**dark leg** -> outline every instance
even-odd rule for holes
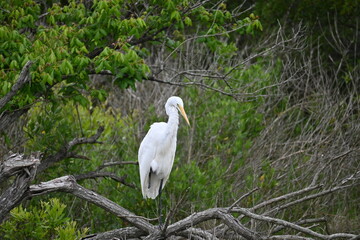
[[[161,195],[162,191],[163,179],[161,179],[160,184],[158,197],[159,201],[158,216],[159,214],[159,227],[161,230],[162,226],[162,210],[161,212],[162,208]]]
[[[150,185],[151,182],[151,175],[153,171],[152,172],[152,168],[150,168],[149,175],[148,188],[149,190],[151,186],[151,183]]]

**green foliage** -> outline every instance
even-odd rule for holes
[[[85,228],[80,230],[79,231],[75,221],[71,221],[65,214],[66,205],[61,203],[58,199],[54,198],[46,202],[40,201],[40,207],[30,207],[26,209],[21,206],[14,208],[11,212],[11,219],[0,225],[0,234],[4,237],[1,239],[18,240],[24,239],[28,240],[33,239],[43,240],[48,239],[61,240],[78,239],[86,234],[88,230]]]
[[[105,86],[117,87],[121,89],[135,88],[135,83],[147,78],[152,71],[150,63],[153,49],[162,43],[169,58],[178,58],[175,49],[181,49],[183,42],[196,33],[195,44],[199,44],[218,57],[219,70],[226,72],[236,79],[244,78],[243,83],[236,83],[238,88],[255,75],[263,78],[261,67],[243,71],[226,68],[230,60],[236,58],[237,45],[235,40],[239,34],[254,34],[262,30],[262,25],[256,16],[235,16],[223,2],[217,8],[209,8],[205,5],[194,6],[194,2],[185,0],[153,0],[144,5],[138,4],[134,9],[131,1],[91,1],[91,7],[79,1],[46,1],[41,4],[33,0],[5,2],[1,7],[0,29],[0,98],[7,94],[17,80],[22,68],[27,61],[32,60],[31,81],[1,111],[12,111],[29,108],[23,129],[26,139],[24,146],[26,152],[42,151],[46,157],[57,152],[66,143],[76,137],[92,136],[100,124],[106,127],[101,137],[102,145],[83,145],[71,150],[92,160],[66,159],[56,164],[37,177],[36,181],[43,181],[70,174],[77,174],[96,170],[102,163],[110,161],[136,161],[138,147],[142,137],[139,122],[144,117],[147,125],[158,120],[150,106],[149,114],[139,114],[136,110],[124,116],[107,105],[109,91]],[[197,134],[192,151],[181,139],[174,168],[165,192],[172,197],[167,200],[168,207],[185,195],[186,205],[199,210],[222,203],[227,204],[231,186],[224,173],[228,171],[227,164],[234,163],[229,175],[237,170],[244,162],[246,154],[252,143],[251,138],[256,136],[261,130],[262,115],[256,112],[257,102],[239,104],[231,99],[212,98],[210,93],[195,89],[186,89],[183,94],[188,96],[188,107],[192,111],[191,116],[207,116],[212,119],[223,119],[223,121],[209,121],[204,118],[194,121]],[[138,214],[152,218],[156,215],[156,205],[154,201],[142,199],[139,182],[138,168],[134,166],[106,168],[121,177],[127,175],[126,182],[135,185],[135,190],[109,179],[81,181],[82,185],[99,193]],[[72,211],[66,218],[63,207],[57,219],[59,226],[52,223],[51,235],[28,235],[28,238],[66,238],[66,234],[72,234],[72,238],[80,234],[75,231],[76,227],[68,218],[77,219],[81,225],[88,224],[92,231],[105,231],[126,224],[108,216],[106,212],[94,206],[83,208],[84,202],[74,201],[73,208],[84,211]],[[48,205],[32,199],[30,210],[15,209],[25,216],[32,212],[38,212],[37,218],[45,221]],[[88,77],[93,74],[110,76],[103,85]],[[15,220],[6,223],[6,232],[19,224]],[[67,203],[74,200],[67,195],[54,194]],[[179,139],[189,135],[188,129],[180,128]],[[39,220],[28,218],[32,228],[37,229]],[[207,103],[202,102],[199,95],[212,100]],[[198,149],[203,154],[193,154],[194,149]],[[216,87],[223,87],[227,84],[219,83]],[[59,204],[51,199],[50,205]],[[184,214],[178,214],[177,219],[187,213],[184,209]],[[203,185],[210,185],[204,192]],[[35,234],[49,234],[36,231]]]
[[[235,17],[226,9],[226,5],[222,5],[220,9],[208,11],[203,6],[196,8],[190,8],[191,4],[187,0],[179,1],[155,1],[146,8],[138,6],[139,12],[134,12],[125,1],[94,1],[91,7],[71,1],[66,5],[51,1],[44,11],[35,0],[5,2],[2,7],[0,34],[0,75],[3,80],[0,84],[0,97],[5,95],[18,78],[21,69],[28,60],[34,61],[31,71],[31,84],[22,90],[22,94],[17,96],[5,109],[17,109],[34,103],[41,96],[51,101],[58,101],[58,94],[61,93],[61,101],[71,100],[78,100],[80,104],[85,105],[83,93],[91,88],[88,84],[89,74],[102,74],[107,73],[115,76],[114,83],[121,88],[135,87],[135,82],[146,78],[151,71],[145,60],[149,53],[149,48],[144,47],[141,43],[155,44],[160,41],[167,41],[170,50],[180,45],[187,32],[193,31],[191,27],[196,24],[202,27],[200,34],[205,35],[202,39],[213,52],[225,42],[218,37],[223,36],[229,37],[230,32],[251,33],[262,28],[259,20],[253,17],[242,19]]]

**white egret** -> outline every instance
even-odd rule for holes
[[[142,194],[145,199],[148,198],[155,199],[159,194],[159,221],[161,226],[161,200],[160,202],[161,192],[169,177],[173,165],[176,149],[177,132],[179,123],[179,117],[178,110],[190,126],[189,121],[185,112],[183,102],[181,98],[176,96],[172,96],[167,101],[165,105],[166,114],[168,115],[168,123],[162,122],[153,123],[140,145],[138,156]]]

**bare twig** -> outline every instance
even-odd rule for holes
[[[304,233],[308,235],[322,239],[332,239],[340,237],[349,238],[356,236],[357,235],[351,234],[342,233],[327,235],[321,234],[309,229],[287,221],[281,219],[264,216],[256,214],[255,214],[244,208],[237,208],[237,211],[253,219],[270,223],[272,223],[286,227],[291,228],[302,233]]]
[[[247,197],[256,191],[260,189],[258,188],[259,187],[255,188],[249,192],[243,195],[238,199],[228,208],[227,212],[231,212],[231,211],[233,208],[234,207],[241,201],[245,198]]]
[[[98,141],[98,139],[104,130],[104,126],[100,126],[97,131],[97,133],[90,137],[76,138],[65,144],[56,154],[48,156],[43,160],[38,168],[38,171],[41,172],[43,171],[53,164],[62,160],[66,158],[77,156],[77,154],[71,151],[73,147],[83,144],[87,144],[102,143]]]
[[[138,165],[138,162],[136,161],[118,161],[116,162],[111,162],[105,163],[98,167],[99,171],[100,170],[104,168],[118,165],[122,166],[120,165]]]
[[[115,173],[107,172],[88,172],[90,173],[86,173],[77,175],[74,176],[77,181],[83,180],[85,179],[104,178],[110,178],[114,180],[115,181],[122,183],[122,184],[132,188],[136,188],[136,186],[134,184],[126,182],[127,175],[125,175],[121,177],[117,176]]]

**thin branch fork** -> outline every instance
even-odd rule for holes
[[[99,171],[100,170],[104,168],[113,166],[118,165],[138,165],[138,162],[136,161],[118,161],[114,162],[109,162],[105,163],[98,167]]]
[[[80,156],[70,150],[77,145],[88,144],[102,143],[98,141],[98,139],[104,130],[104,126],[100,126],[97,130],[96,134],[90,137],[75,138],[69,142],[64,145],[56,154],[48,156],[48,157],[43,160],[38,168],[38,171],[41,172],[48,168],[49,167],[53,164],[67,158]]]
[[[137,188],[136,187],[134,184],[126,182],[127,175],[121,176],[121,177],[111,172],[88,172],[90,173],[86,173],[77,175],[74,176],[77,181],[86,179],[105,178],[111,178],[111,179],[129,187],[133,188]]]

